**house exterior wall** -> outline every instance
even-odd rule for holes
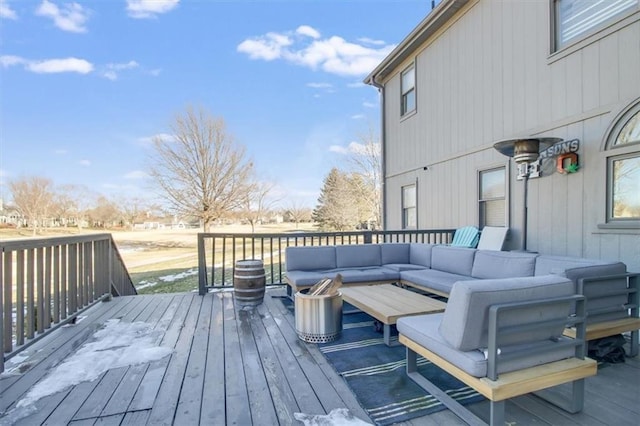
[[[493,144],[500,140],[524,136],[548,136],[580,140],[580,171],[570,174],[554,173],[529,181],[528,212],[528,250],[550,254],[621,260],[632,270],[640,271],[640,226],[618,228],[606,225],[606,173],[608,152],[606,139],[612,125],[623,111],[635,102],[640,102],[640,10],[636,9],[608,27],[552,54],[552,0],[509,1],[473,0],[467,3],[434,34],[417,48],[380,83],[383,87],[384,212],[386,229],[400,229],[402,225],[401,187],[416,183],[418,228],[447,228],[478,224],[478,171],[496,166],[507,165],[507,225],[512,229],[507,248],[521,248],[524,184],[516,179],[517,170],[512,160],[493,149]],[[404,117],[400,113],[400,73],[414,61],[416,71],[416,113]]]

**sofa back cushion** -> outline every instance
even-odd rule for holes
[[[433,247],[431,255],[431,269],[435,269],[441,271],[460,275],[471,276],[474,258],[476,251],[475,249],[456,247],[438,245],[438,246]]]
[[[336,252],[334,246],[316,246],[314,247],[287,247],[285,253],[285,262],[287,271],[300,270],[315,270],[336,269]]]
[[[487,278],[503,278],[533,276],[537,254],[532,253],[514,252],[508,252],[485,250],[478,250],[475,254],[471,277],[482,279]]]
[[[427,268],[431,267],[432,248],[435,246],[431,244],[418,243],[411,243],[409,253],[409,262],[412,264],[426,267]]]
[[[547,276],[481,280],[477,281],[460,281],[454,284],[438,331],[448,343],[458,350],[465,351],[486,348],[488,344],[488,327],[490,306],[495,304],[521,302],[549,298],[575,295],[574,285],[569,279],[556,275],[545,275]],[[503,324],[516,326],[531,321],[532,319],[541,320],[568,316],[571,309],[569,302],[552,307],[519,309],[505,314]],[[505,346],[527,342],[547,339],[552,336],[561,336],[564,328],[562,325],[553,325],[533,333],[527,330],[510,334],[500,342]]]
[[[363,244],[361,245],[350,245],[336,246],[336,264],[337,268],[347,268],[360,267],[381,266],[381,250],[380,245],[374,244]]]
[[[406,264],[410,263],[409,257],[410,249],[410,245],[407,243],[389,243],[380,245],[381,251],[381,264]]]

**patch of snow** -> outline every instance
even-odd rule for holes
[[[92,341],[86,343],[62,363],[56,367],[42,380],[32,387],[25,397],[16,404],[18,408],[30,406],[43,397],[48,396],[85,381],[92,381],[98,378],[107,370],[149,362],[161,359],[172,353],[172,348],[158,346],[164,332],[153,328],[150,324],[142,322],[126,323],[114,318],[106,322],[103,328],[94,333]]]
[[[158,277],[158,281],[148,281],[144,280],[139,283],[136,287],[137,291],[144,288],[156,286],[160,281],[165,282],[174,282],[174,281],[198,274],[198,268],[193,268],[186,271],[180,273]]]
[[[29,358],[30,354],[28,351],[22,351],[11,358],[5,362],[5,371],[0,374],[0,378],[6,377],[17,374],[20,374],[22,364]]]
[[[294,413],[294,418],[302,423],[306,426],[364,426],[368,425],[371,426],[371,423],[366,422],[356,417],[345,408],[333,409],[328,415],[312,415],[300,413]]]

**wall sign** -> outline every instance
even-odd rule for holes
[[[580,143],[579,139],[573,139],[571,140],[559,142],[540,153],[538,160],[530,164],[530,178],[536,178],[545,175],[551,174],[555,171],[562,174],[569,174],[577,172],[580,168],[578,151],[580,147]]]

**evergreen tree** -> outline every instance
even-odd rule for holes
[[[318,201],[317,205],[313,212],[312,217],[321,229],[326,230],[334,230],[341,231],[355,229],[356,225],[360,222],[360,214],[361,210],[352,176],[346,174],[336,168],[332,168],[324,181]]]

